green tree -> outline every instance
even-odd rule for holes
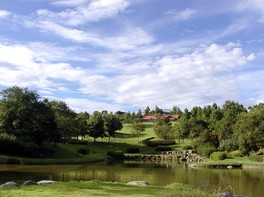
[[[141,109],[138,109],[138,112],[136,113],[136,117],[140,119],[142,118],[142,113]]]
[[[88,133],[88,121],[90,116],[89,113],[85,112],[81,112],[77,115],[76,119],[78,127],[77,129],[78,131],[78,135],[82,136],[83,139]]]
[[[4,90],[1,92],[0,111],[0,129],[2,132],[15,136],[19,140],[26,142],[32,142],[37,145],[40,145],[44,142],[48,140],[55,140],[58,135],[57,131],[57,127],[53,113],[51,110],[49,103],[46,99],[40,101],[40,98],[36,91],[30,90],[27,88],[20,88],[15,86]]]
[[[194,118],[192,118],[188,120],[189,136],[190,139],[193,139],[199,137],[202,132],[208,129],[208,123],[205,121],[200,119]]]
[[[88,135],[94,138],[94,141],[96,141],[96,139],[100,137],[102,138],[106,136],[105,131],[104,121],[101,113],[97,111],[96,110],[90,118],[89,117],[88,126]]]
[[[72,137],[76,137],[77,138],[79,136],[78,127],[77,113],[76,113],[63,101],[51,101],[50,104],[54,113],[56,121],[60,135],[63,137],[64,141],[66,140],[66,141],[72,138]]]
[[[220,150],[224,150],[229,151],[236,148],[237,146],[237,140],[233,140],[234,126],[236,124],[238,116],[242,113],[246,113],[247,111],[242,105],[236,102],[228,100],[224,103],[222,111],[222,115],[220,112],[218,118],[222,118],[220,120],[215,122],[214,125],[214,129],[217,135],[218,135],[219,145]]]
[[[257,151],[264,146],[264,108],[261,107],[263,106],[259,106],[260,108],[256,107],[253,109],[251,109],[249,113],[243,113],[238,117],[238,121],[236,123],[234,127],[234,137],[238,142],[239,148],[244,154],[248,154],[252,151]]]
[[[131,133],[134,135],[138,136],[138,143],[139,141],[139,137],[141,133],[145,131],[145,125],[141,122],[137,120],[136,120],[132,123],[131,128]]]
[[[180,142],[181,140],[184,141],[184,139],[188,137],[189,133],[188,121],[184,115],[183,117],[182,117],[178,120],[175,122],[174,128],[176,137],[179,141]]]
[[[116,131],[121,130],[123,127],[122,123],[119,118],[115,115],[111,114],[106,114],[104,117],[104,121],[106,132],[109,138],[109,143],[110,141],[110,137],[115,137]]]
[[[160,109],[156,104],[154,111],[155,114],[158,115],[162,114],[163,113],[162,109]]]
[[[149,115],[151,110],[150,109],[148,105],[144,111],[144,115]]]
[[[175,115],[181,115],[183,113],[179,107],[177,106],[173,106],[172,111],[171,110],[170,114]]]
[[[167,119],[165,119],[159,118],[156,123],[154,127],[154,131],[157,136],[165,141],[172,140],[174,140],[176,137],[176,133],[173,127],[172,126],[171,122]]]

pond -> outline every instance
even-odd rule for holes
[[[126,183],[127,182],[135,180],[141,180],[148,181],[150,184],[164,186],[176,182],[184,183],[196,188],[196,187],[208,189],[222,189],[219,191],[224,191],[224,189],[231,190],[236,194],[243,194],[251,197],[264,196],[264,170],[220,169],[194,169],[186,167],[184,164],[167,165],[163,165],[151,163],[136,163],[132,162],[112,163],[105,163],[99,163],[83,165],[0,165],[0,184],[9,181],[15,181],[21,184],[26,180],[34,180],[36,181],[45,179],[49,179],[59,181],[81,180],[85,181],[94,179],[106,181],[117,181]]]

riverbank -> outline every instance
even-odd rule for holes
[[[164,187],[152,186],[133,186],[122,183],[114,182],[90,181],[83,181],[79,182],[75,181],[69,182],[57,182],[53,184],[45,185],[30,186],[26,186],[15,189],[0,190],[0,196],[10,196],[29,197],[33,197],[37,196],[42,197],[48,197],[52,196],[61,197],[70,197],[105,196],[112,196],[116,197],[121,196],[131,196],[139,197],[137,196],[148,197],[152,196],[175,197],[186,197],[190,196],[195,197],[201,197],[216,196],[216,192],[194,189],[186,185],[179,183],[174,183]]]
[[[228,169],[240,168],[241,169],[264,169],[264,162],[258,162],[249,160],[248,157],[237,157],[233,158],[229,158],[222,160],[216,161],[209,159],[204,160],[206,161],[200,162],[190,163],[188,166],[192,168],[201,168]]]

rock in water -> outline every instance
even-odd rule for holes
[[[130,181],[132,182],[128,182],[127,185],[132,185],[143,186],[147,186],[150,184],[148,182],[144,181]]]
[[[16,183],[14,182],[8,182],[4,183],[4,184],[0,186],[1,189],[17,188],[20,186]]]

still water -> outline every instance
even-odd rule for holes
[[[135,180],[141,180],[148,181],[150,184],[163,186],[174,182],[178,182],[190,185],[190,186],[208,189],[216,188],[217,189],[221,188],[220,192],[223,191],[232,189],[235,194],[243,194],[252,197],[264,196],[264,170],[252,170],[230,169],[193,169],[185,167],[185,165],[181,164],[171,166],[169,165],[164,165],[149,163],[95,163],[97,164],[77,165],[44,165],[0,165],[0,184],[9,181],[15,181],[22,184],[25,180],[32,180],[37,181],[45,179],[49,179],[58,181],[83,180],[90,180],[94,179],[106,181],[117,181],[126,183],[127,182]]]

